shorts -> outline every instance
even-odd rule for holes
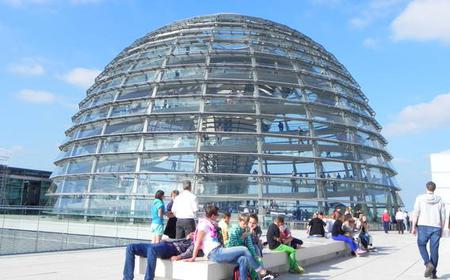
[[[150,232],[152,236],[162,236],[164,231],[164,227],[163,224],[154,224],[152,223],[150,228]]]

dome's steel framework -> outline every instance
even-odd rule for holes
[[[73,126],[66,131],[67,141],[60,147],[62,154],[55,163],[57,167],[53,173],[55,209],[86,215],[145,216],[155,191],[160,188],[168,193],[186,179],[192,179],[195,193],[205,202],[228,203],[227,207],[240,204],[256,208],[285,207],[285,211],[302,208],[327,210],[341,204],[360,207],[372,214],[386,208],[402,205],[394,179],[396,173],[390,164],[391,156],[385,149],[386,141],[380,134],[381,127],[374,118],[374,113],[361,89],[342,64],[319,44],[294,29],[264,19],[230,14],[219,14],[178,21],[146,35],[121,52],[96,79],[73,119]]]

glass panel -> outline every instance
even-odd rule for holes
[[[149,102],[147,101],[142,101],[138,102],[128,103],[126,104],[114,106],[112,110],[111,117],[123,116],[127,116],[141,114],[145,114],[146,110],[147,110]]]
[[[103,108],[98,110],[94,110],[86,114],[86,116],[84,120],[84,122],[94,121],[95,120],[102,119],[106,118],[109,110],[109,107],[105,108]]]
[[[84,159],[74,160],[70,161],[69,166],[67,172],[67,174],[74,174],[85,173],[89,173],[91,172],[92,162],[92,158],[86,158],[88,159]]]
[[[150,68],[159,67],[162,65],[163,59],[141,59],[133,69],[134,70],[139,70],[146,69]]]
[[[173,116],[175,117],[159,118],[153,118],[149,120],[148,127],[148,131],[197,131],[198,120],[196,116],[178,116],[180,117]]]
[[[302,75],[302,79],[304,83],[308,86],[309,86],[326,90],[332,90],[331,83],[327,80],[323,78],[320,78],[306,75]]]
[[[204,77],[205,69],[200,67],[187,67],[185,68],[165,69],[164,73],[162,80],[186,79],[203,79]]]
[[[89,213],[93,215],[114,217],[122,215],[130,215],[130,206],[131,200],[127,197],[112,196],[102,197],[94,197],[90,201]]]
[[[193,111],[194,112],[199,111],[200,103],[201,99],[199,98],[170,98],[166,99],[156,99],[154,103],[154,106],[152,112],[189,112]]]
[[[171,135],[154,135],[145,137],[144,142],[144,151],[158,151],[162,150],[167,151],[165,150],[176,151],[190,151],[195,150],[196,146],[196,135],[176,134]]]
[[[143,158],[141,164],[141,172],[193,172],[195,167],[195,160],[194,156],[189,154],[185,154],[175,155],[176,154],[168,155],[164,155],[152,154],[147,157]]]
[[[343,119],[341,113],[338,111],[334,111],[328,110],[325,108],[320,108],[313,107],[311,110],[312,117],[316,120],[321,120],[335,122],[339,123],[343,123]]]
[[[251,57],[249,56],[245,56],[227,55],[212,55],[210,59],[210,64],[242,64],[251,65]]]
[[[170,57],[167,63],[167,65],[178,65],[197,64],[202,64],[202,65],[206,63],[206,60],[204,56],[191,56],[179,55],[181,56],[176,56]]]
[[[336,104],[336,98],[333,93],[328,93],[315,90],[306,90],[305,94],[307,98],[308,101],[311,102],[323,104],[331,106],[335,106]]]
[[[147,71],[144,73],[140,73],[129,77],[125,83],[126,86],[141,84],[154,81],[156,77],[157,71]]]
[[[130,137],[118,136],[116,137],[111,137],[103,140],[101,148],[101,152],[103,153],[107,153],[114,152],[112,153],[123,152],[137,152],[141,137]]]
[[[256,69],[258,77],[258,80],[263,81],[270,81],[288,83],[294,84],[298,84],[298,79],[296,73],[292,71],[285,71],[273,69],[256,68],[258,69]]]
[[[78,138],[81,138],[88,137],[96,135],[100,135],[103,127],[103,124],[98,124],[100,125],[89,125],[82,128],[81,129],[78,135]]]
[[[59,197],[56,203],[56,207],[61,210],[58,211],[58,213],[68,213],[73,214],[84,212],[85,199],[81,197]]]
[[[104,156],[99,158],[97,165],[96,172],[100,173],[115,172],[134,172],[135,170],[136,164],[136,160],[138,160],[134,157],[116,156]]]
[[[307,121],[297,120],[286,118],[282,115],[279,115],[273,118],[266,118],[262,119],[262,132],[279,133],[293,135],[309,136],[309,126]]]
[[[208,151],[231,152],[240,152],[257,153],[257,140],[256,136],[240,135],[213,134],[204,134],[201,139],[201,151]]]
[[[96,152],[97,144],[98,141],[96,140],[94,141],[93,141],[77,143],[72,154],[72,156],[75,156],[87,154],[93,154]]]
[[[138,178],[137,190],[137,194],[149,194],[153,195],[157,190],[163,190],[167,194],[176,189],[180,190],[182,189],[181,182],[189,178],[184,176],[170,175],[165,174],[161,175],[155,174],[149,175],[139,175]]]
[[[248,96],[252,96],[254,93],[254,86],[251,84],[229,84],[219,83],[217,84],[210,84],[207,86],[207,90],[206,94],[217,95],[229,95],[244,96],[244,95]]]
[[[100,105],[113,101],[114,98],[116,94],[116,92],[111,92],[111,91],[102,94],[94,98],[93,103],[92,101],[91,107]]]
[[[294,103],[283,100],[267,99],[260,103],[261,113],[264,114],[269,114],[273,115],[278,114],[286,114],[286,116],[297,118],[306,118],[306,109],[304,104]]]
[[[156,96],[160,97],[163,96],[170,96],[191,95],[201,95],[202,93],[202,89],[201,85],[195,84],[193,85],[161,85],[159,86],[157,91]]]
[[[245,42],[241,42],[219,41],[215,41],[217,42],[213,42],[212,46],[213,50],[248,50],[249,47],[248,44],[244,43]]]
[[[209,43],[205,42],[202,44],[196,44],[182,45],[178,45],[175,49],[173,53],[175,55],[183,54],[186,55],[197,53],[204,53],[208,52],[208,44]]]
[[[210,68],[209,70],[209,74],[208,78],[229,79],[237,79],[248,80],[252,80],[253,74],[251,69],[249,68],[228,68],[222,67],[224,68]]]
[[[286,60],[268,57],[263,57],[256,55],[255,57],[257,65],[266,66],[277,68],[280,68],[293,69],[293,67],[289,60]]]
[[[199,156],[200,172],[205,173],[219,173],[242,174],[251,174],[252,171],[259,169],[256,161],[257,157],[253,155],[238,155],[216,154],[203,154]]]
[[[205,112],[229,112],[250,113],[255,113],[255,101],[246,99],[242,99],[237,97],[230,96],[226,98],[208,98],[205,102]]]
[[[245,132],[256,132],[256,120],[249,117],[242,117],[238,116],[230,117],[225,117],[205,116],[202,123],[203,127],[202,126],[202,131],[210,132],[217,131],[224,131]]]
[[[133,99],[146,97],[150,97],[152,93],[153,89],[151,88],[147,89],[142,89],[137,91],[135,90],[127,90],[123,92],[121,92],[117,99],[118,100]]]
[[[65,174],[68,164],[67,160],[66,162],[56,164],[56,165],[52,173],[52,177],[61,175]]]
[[[247,177],[215,176],[205,176],[200,178],[199,182],[197,185],[197,194],[205,196],[211,195],[212,196],[216,195],[230,197],[228,196],[233,195],[240,196],[238,195],[248,196],[250,200],[257,197],[258,191],[258,183],[252,178]]]
[[[261,52],[264,53],[273,54],[271,55],[287,56],[287,51],[280,47],[270,46],[257,45],[259,46],[255,46],[255,51]]]
[[[134,180],[134,176],[128,175],[96,175],[93,179],[91,190],[92,193],[131,193],[132,188]]]
[[[331,124],[314,122],[313,124],[314,134],[316,137],[328,139],[333,139],[341,141],[349,141],[347,133],[346,127],[342,126],[338,126],[334,124]]]
[[[84,193],[87,189],[89,181],[89,177],[78,177],[70,178],[72,177],[69,177],[65,178],[63,187],[61,191],[61,193]]]
[[[259,85],[259,92],[260,96],[265,96],[286,99],[284,100],[291,101],[303,101],[303,95],[300,88],[290,87],[285,87],[267,84],[261,84],[263,85]]]
[[[266,136],[264,139],[263,148],[263,152],[267,154],[280,155],[292,156],[303,157],[313,157],[312,145],[310,144],[310,140],[299,138],[287,138]]]
[[[141,120],[133,120],[121,122],[112,122],[106,127],[105,134],[112,134],[125,133],[138,132],[142,132],[144,124],[144,120],[140,119]]]

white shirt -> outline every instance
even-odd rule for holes
[[[396,211],[395,219],[398,220],[404,220],[405,218],[405,214],[403,212],[399,211],[397,213]]]
[[[413,221],[417,220],[417,225],[436,227],[440,228],[443,227],[446,219],[446,214],[445,205],[440,197],[430,192],[425,193],[427,194],[419,195],[416,199],[414,207]]]
[[[219,241],[219,237],[217,231],[213,228],[216,226],[206,219],[202,219],[201,221],[200,219],[198,226],[197,225],[197,230],[205,233],[204,238],[202,241],[202,248],[201,248],[205,256],[208,256],[211,251],[216,248],[222,245]]]
[[[195,214],[198,210],[198,206],[197,197],[189,191],[185,190],[184,189],[174,200],[174,202],[172,207],[172,211],[177,218],[182,219],[191,219],[195,218]]]

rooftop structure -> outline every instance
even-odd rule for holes
[[[169,191],[179,188],[182,180],[189,179],[193,181],[193,190],[203,203],[213,202],[226,209],[244,207],[257,211],[281,211],[302,220],[317,209],[328,210],[338,206],[349,205],[366,210],[374,218],[384,209],[402,205],[394,178],[396,172],[390,164],[392,157],[385,149],[386,141],[380,133],[381,127],[374,117],[374,113],[360,87],[341,63],[320,45],[298,31],[277,23],[259,18],[230,14],[217,14],[178,21],[147,34],[122,51],[96,79],[73,118],[73,126],[66,131],[67,139],[60,147],[62,152],[52,176],[56,210],[87,215],[114,216],[123,215],[133,217],[146,216],[156,189]]]

